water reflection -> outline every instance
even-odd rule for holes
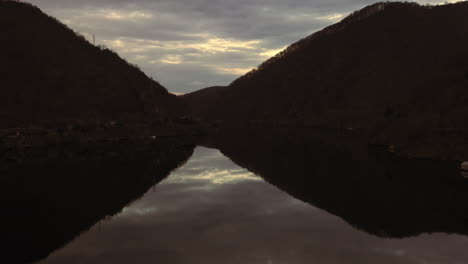
[[[260,175],[268,181],[298,198],[344,219],[357,228],[378,236],[389,237],[404,237],[436,232],[468,234],[468,180],[460,176],[459,162],[446,160],[413,159],[398,157],[386,151],[371,148],[351,136],[344,141],[345,135],[338,136],[306,130],[296,131],[292,130],[280,131],[243,130],[220,133],[215,143],[223,153],[242,166]]]
[[[241,263],[286,263],[290,264],[313,263],[466,263],[468,238],[460,235],[435,234],[403,239],[380,238],[357,230],[338,217],[294,198],[246,170],[236,165],[217,150],[198,147],[189,161],[138,200],[108,221],[97,225],[64,248],[53,253],[44,263]],[[244,145],[238,145],[253,161],[255,152]],[[272,154],[284,156],[291,153],[271,152]],[[272,166],[277,169],[282,166]],[[222,150],[227,152],[224,145]]]
[[[44,148],[23,149],[17,162],[0,167],[0,199],[2,203],[2,214],[0,218],[0,240],[2,253],[0,263],[27,263],[42,259],[54,250],[61,247],[102,219],[106,219],[120,212],[125,205],[138,198],[191,155],[193,149],[193,145],[171,140],[163,140],[156,142],[138,142],[128,141],[119,143],[97,142],[80,142]]]
[[[205,148],[198,148],[196,154],[190,160],[189,164],[161,183],[162,184],[172,184],[189,183],[196,184],[198,187],[203,186],[206,188],[214,188],[215,186],[220,184],[235,183],[248,180],[253,181],[261,181],[261,178],[252,173],[245,170],[236,165],[231,161],[223,156],[217,151],[213,151]]]

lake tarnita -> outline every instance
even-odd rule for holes
[[[326,211],[296,198],[267,182],[261,177],[237,165],[218,150],[198,146],[184,165],[176,169],[166,178],[152,187],[140,198],[128,204],[119,212],[110,217],[101,220],[60,249],[56,250],[40,263],[213,263],[260,263],[271,264],[320,263],[424,263],[456,264],[468,263],[468,239],[463,230],[445,230],[444,223],[421,222],[421,229],[413,232],[400,227],[408,220],[409,230],[415,225],[411,219],[400,219],[395,229],[388,228],[388,224],[372,223],[377,219],[371,214],[364,225],[358,216],[350,217],[333,206]],[[353,198],[335,196],[336,203],[342,203],[357,214],[368,214],[361,208],[351,207]],[[346,178],[351,172],[343,168],[342,176]],[[355,188],[343,180],[344,187]],[[313,164],[306,164],[314,172]],[[393,214],[393,209],[389,208],[389,214]],[[419,206],[414,202],[416,212]],[[316,185],[311,191],[321,187]],[[287,152],[278,155],[288,156]],[[283,175],[290,178],[295,175]],[[325,204],[318,199],[318,204]],[[405,192],[400,190],[402,197]],[[336,215],[326,212],[333,211]],[[381,202],[377,196],[377,203]],[[387,230],[394,230],[394,234]]]

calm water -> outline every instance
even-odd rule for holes
[[[238,166],[217,150],[197,146],[193,155],[185,165],[174,171],[168,177],[148,191],[142,198],[128,205],[118,214],[109,219],[103,220],[62,248],[54,252],[40,263],[204,263],[263,263],[267,264],[324,263],[423,263],[457,264],[468,263],[468,237],[463,235],[436,233],[407,238],[381,238],[356,229],[340,218],[294,198],[285,192],[266,182],[260,177]]]

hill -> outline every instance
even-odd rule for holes
[[[209,114],[212,109],[213,105],[215,105],[217,100],[221,98],[223,91],[227,88],[224,86],[213,86],[209,87],[179,96],[186,104],[189,109],[192,116],[199,117]]]
[[[183,112],[183,108],[175,96],[171,94],[157,82],[147,77],[138,67],[127,62],[110,49],[92,45],[82,36],[55,19],[45,14],[38,8],[29,4],[15,1],[0,1],[0,48],[2,55],[0,62],[0,117],[2,121],[0,127],[13,127],[46,123],[61,123],[71,121],[97,121],[124,120],[130,122],[168,118],[178,116]]]
[[[409,142],[422,137],[429,133],[444,137],[449,133],[464,134],[468,129],[468,54],[468,35],[466,31],[468,27],[468,2],[436,6],[422,6],[415,3],[384,2],[368,6],[350,15],[340,22],[315,33],[293,44],[279,54],[263,63],[256,69],[237,79],[222,91],[210,96],[212,89],[186,95],[182,98],[190,103],[193,112],[206,120],[222,120],[227,123],[249,123],[302,125],[361,131],[379,142]]]

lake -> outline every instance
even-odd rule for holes
[[[220,143],[221,150],[256,174],[238,165],[224,155],[219,150],[198,146],[186,163],[172,171],[170,175],[147,190],[144,195],[128,204],[119,212],[100,220],[64,246],[39,263],[263,263],[267,264],[324,263],[426,263],[455,264],[468,263],[468,238],[464,229],[468,224],[466,205],[447,205],[446,200],[432,197],[439,195],[452,196],[463,192],[466,188],[453,192],[431,186],[452,186],[431,176],[413,181],[399,180],[388,176],[403,170],[408,171],[400,162],[381,165],[387,168],[394,168],[381,179],[389,182],[372,182],[375,191],[369,192],[377,197],[368,203],[360,195],[368,190],[351,172],[363,171],[362,166],[354,167],[355,162],[347,164],[334,152],[332,159],[320,146],[305,151],[317,151],[336,167],[345,166],[331,174],[322,171],[318,163],[297,160],[304,156],[312,160],[312,154],[304,154],[303,146],[288,151],[283,148],[275,149],[270,146],[268,151],[281,158],[262,161],[268,154],[261,152],[257,163],[254,151],[244,146],[227,146]],[[308,190],[321,196],[305,196],[301,188],[277,179],[275,172],[292,179],[308,168],[306,174],[312,177],[321,173],[325,176],[319,181],[307,182]],[[381,185],[397,192],[396,196],[405,198],[411,209],[400,211],[394,208],[406,208],[396,197],[387,202],[388,194],[379,195]],[[449,219],[439,219],[439,208],[454,207],[444,213]],[[402,185],[409,186],[416,194],[414,199],[409,197]],[[453,176],[458,186],[467,183],[462,177]],[[254,150],[261,150],[257,140],[249,143]],[[341,193],[342,188],[348,188],[360,194]],[[341,175],[340,180],[329,183],[335,174]],[[420,193],[414,191],[415,185],[424,187]],[[461,222],[457,221],[459,210],[463,214]],[[413,211],[425,218],[418,218],[409,211]],[[379,209],[368,209],[375,207],[374,203],[381,205]],[[431,217],[429,212],[434,212],[434,219],[426,219]],[[275,186],[282,186],[289,194]],[[424,206],[426,200],[428,209]]]

